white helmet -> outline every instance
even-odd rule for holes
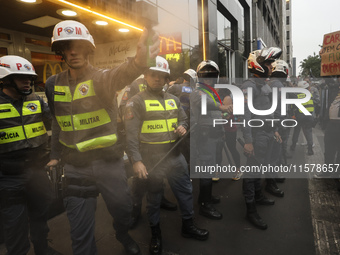
[[[288,64],[283,60],[276,60],[272,65],[272,73],[279,72],[285,74],[285,76],[288,76]]]
[[[1,79],[7,76],[14,74],[30,75],[35,78],[37,75],[33,66],[29,61],[21,57],[13,55],[8,55],[0,58],[0,79]]]
[[[300,88],[304,88],[305,89],[309,87],[309,83],[306,81],[299,81],[298,84],[299,89]]]
[[[197,75],[196,71],[192,69],[187,69],[189,70],[186,70],[183,74],[190,76],[193,80],[196,80],[197,76]]]
[[[149,68],[149,70],[159,71],[160,72],[164,72],[170,75],[170,71],[168,62],[165,58],[158,56],[156,58],[156,66],[152,67]]]
[[[73,20],[66,20],[60,22],[56,24],[53,31],[53,35],[51,39],[52,45],[52,51],[58,51],[58,44],[63,41],[72,40],[82,40],[86,41],[90,43],[92,48],[94,49],[95,47],[94,41],[92,36],[89,32],[87,28],[81,23]]]

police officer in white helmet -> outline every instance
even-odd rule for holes
[[[49,78],[46,83],[46,93],[51,110],[54,117],[52,127],[52,145],[51,160],[47,166],[56,165],[62,159],[65,163],[64,168],[65,182],[64,199],[71,230],[73,254],[90,255],[97,253],[96,243],[94,235],[95,222],[96,198],[100,192],[114,220],[114,225],[117,240],[121,242],[128,254],[139,254],[140,250],[137,244],[128,234],[128,230],[132,204],[128,189],[126,175],[122,158],[123,150],[117,146],[117,107],[114,101],[116,93],[140,75],[147,68],[147,49],[146,45],[148,30],[144,29],[137,46],[136,56],[114,69],[105,70],[97,69],[90,65],[88,57],[95,48],[95,43],[88,29],[81,23],[71,20],[65,20],[55,25],[52,40],[52,50],[63,57],[69,69]],[[150,49],[150,58],[155,58],[159,51],[159,43],[157,34],[155,34]]]
[[[178,202],[181,211],[182,221],[182,236],[189,238],[194,238],[200,240],[207,240],[209,233],[207,230],[198,228],[194,223],[193,218],[193,205],[192,188],[185,158],[183,157],[178,148],[172,149],[176,141],[187,132],[188,126],[187,116],[181,106],[177,97],[163,91],[163,87],[169,78],[170,71],[168,62],[163,58],[158,56],[156,59],[156,66],[150,67],[144,77],[147,87],[145,91],[139,93],[131,98],[126,104],[125,121],[127,140],[127,152],[133,164],[134,173],[144,184],[147,191],[147,213],[152,235],[149,248],[150,254],[162,254],[162,238],[160,224],[160,208],[163,191],[163,178],[167,178],[170,186]],[[158,164],[158,161],[165,156],[163,161]]]
[[[49,206],[52,198],[52,190],[44,166],[48,160],[47,142],[48,138],[44,122],[51,120],[48,107],[43,100],[32,92],[32,87],[37,75],[32,64],[24,58],[12,55],[0,57],[0,82],[1,86],[0,97],[0,208],[4,226],[5,242],[8,254],[27,254],[30,249],[30,240],[33,244],[35,255],[60,254],[48,246],[47,236],[49,231],[47,223]]]

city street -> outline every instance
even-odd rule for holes
[[[223,213],[223,219],[219,221],[210,220],[199,215],[197,202],[198,190],[198,179],[193,179],[194,193],[195,220],[198,226],[210,230],[210,238],[205,242],[184,238],[180,236],[181,222],[179,211],[172,212],[161,210],[161,225],[163,241],[163,254],[203,255],[218,254],[245,255],[249,254],[260,255],[318,255],[339,254],[340,228],[339,214],[340,210],[339,194],[334,180],[324,179],[288,179],[282,184],[278,184],[285,193],[284,198],[277,198],[265,193],[269,197],[275,199],[275,206],[258,206],[259,213],[267,223],[269,227],[265,231],[254,228],[245,218],[246,210],[242,194],[242,181],[233,181],[229,179],[221,179],[214,184],[213,193],[221,196],[221,203],[215,207]],[[99,255],[116,254],[125,254],[123,247],[115,238],[112,226],[112,220],[101,197],[99,197],[96,218],[96,236]],[[49,220],[51,246],[65,255],[72,255],[68,221],[65,212]],[[306,146],[301,145],[305,140],[300,134],[299,142],[292,159],[289,159],[289,163],[298,164],[318,162],[322,164],[323,134],[317,127],[314,131],[314,156],[306,156]],[[142,217],[139,225],[130,232],[134,239],[138,242],[143,254],[148,254],[148,246],[151,235],[148,225],[144,205]],[[170,200],[176,201],[168,187],[165,194]],[[5,254],[3,244],[1,254]],[[34,255],[32,248],[29,255]]]

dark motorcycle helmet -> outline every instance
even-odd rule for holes
[[[197,73],[198,83],[203,82],[203,79],[212,79],[212,80],[214,84],[218,83],[218,82],[220,71],[218,66],[214,61],[210,60],[204,60],[198,65],[197,69]]]

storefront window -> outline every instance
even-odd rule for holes
[[[40,46],[51,47],[51,43],[50,41],[46,41],[33,38],[25,38],[25,42],[31,44]]]
[[[244,54],[245,46],[244,40],[245,36],[244,35],[245,31],[244,24],[244,9],[240,4],[239,2],[238,2],[240,9],[242,13],[242,19],[240,19],[237,25],[238,25],[238,50],[240,54]]]
[[[11,40],[11,36],[9,34],[5,33],[0,33],[0,39],[3,40]]]
[[[220,69],[220,77],[223,78],[221,77],[225,78],[226,81],[229,80],[229,76],[230,74],[229,69],[230,65],[229,60],[230,51],[229,51],[223,46],[219,45],[218,60],[218,65]]]
[[[3,47],[0,47],[0,57],[7,55],[8,55],[8,51],[7,48]]]
[[[31,62],[33,65],[38,76],[38,77],[35,83],[35,90],[36,92],[40,92],[45,90],[45,83],[47,79],[48,78],[53,75],[58,73],[65,69],[66,69],[65,65],[66,64],[61,61],[61,57],[53,54],[49,54],[36,52],[31,52]]]
[[[224,17],[219,11],[217,14],[217,26],[218,32],[217,30],[218,41],[229,47],[231,47],[231,30],[232,32],[231,26],[231,22]]]
[[[232,45],[231,41],[232,39],[232,33],[231,22],[227,19],[219,12],[218,11],[217,18],[217,27],[218,45],[219,49],[218,54],[218,63],[220,70],[220,76],[229,79],[231,74],[230,73],[229,69],[230,65],[230,52]]]

